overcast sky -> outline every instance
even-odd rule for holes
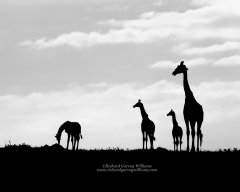
[[[27,143],[33,146],[51,145],[55,143],[55,135],[60,125],[67,120],[79,122],[82,126],[83,140],[80,141],[80,148],[106,148],[110,147],[131,148],[142,148],[141,121],[140,110],[131,108],[141,98],[150,119],[156,124],[156,138],[155,147],[161,147],[173,149],[172,130],[172,119],[166,115],[172,108],[176,113],[177,119],[184,132],[182,147],[186,148],[186,130],[183,118],[183,107],[185,98],[182,81],[182,75],[174,76],[170,75],[182,59],[189,69],[188,74],[191,88],[197,101],[203,106],[205,116],[202,127],[203,136],[203,149],[216,150],[220,148],[240,148],[240,75],[240,0],[92,0],[0,0],[0,145],[4,146],[9,140],[13,144]],[[64,133],[62,145],[66,146],[66,137]]]

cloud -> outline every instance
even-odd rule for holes
[[[195,5],[208,6],[217,6],[222,7],[227,6],[231,6],[238,3],[238,0],[231,0],[227,1],[223,0],[210,0],[212,1],[204,0],[192,0],[191,3]]]
[[[163,5],[163,0],[158,0],[154,2],[153,1],[152,5],[157,6],[159,7]]]
[[[196,66],[209,64],[210,60],[209,60],[205,58],[194,58],[194,59],[186,61],[188,63],[189,63],[190,66]]]
[[[148,12],[146,12],[141,15],[140,18],[144,19],[148,19],[154,17],[156,14],[156,12],[152,11]],[[119,24],[121,24],[120,22]]]
[[[77,48],[89,47],[108,44],[115,44],[130,43],[139,44],[156,42],[167,38],[174,39],[178,41],[192,42],[193,41],[201,41],[205,39],[221,39],[227,41],[235,41],[240,39],[239,30],[239,26],[230,27],[223,24],[217,27],[213,25],[216,21],[231,17],[238,18],[240,15],[238,8],[240,5],[240,1],[213,1],[213,3],[207,3],[206,1],[202,1],[202,6],[194,9],[189,9],[183,12],[172,11],[164,12],[157,12],[153,11],[142,13],[137,19],[121,20],[110,19],[109,21],[100,21],[96,24],[106,24],[110,26],[105,33],[100,33],[96,31],[88,32],[83,32],[79,31],[68,33],[60,34],[56,37],[50,38],[45,37],[35,40],[29,40],[23,41],[20,45],[25,46],[29,46],[41,49],[62,46],[71,46]],[[193,3],[197,3],[194,0]]]
[[[176,67],[179,63],[179,62],[180,61],[176,62],[165,60],[161,61],[159,61],[151,65],[150,64],[150,68],[172,68],[172,69]],[[209,60],[205,58],[195,58],[193,59],[184,61],[186,62],[184,63],[188,63],[189,66],[196,66],[205,65],[210,63],[210,60]]]
[[[41,93],[34,93],[24,96],[12,95],[0,96],[0,139],[2,142],[10,140],[13,143],[27,143],[35,146],[38,145],[52,144],[56,142],[54,137],[60,125],[65,121],[78,121],[82,126],[82,130],[84,138],[80,143],[80,148],[106,148],[110,147],[137,148],[141,148],[141,116],[139,110],[131,107],[140,99],[141,99],[149,116],[154,122],[156,126],[156,138],[155,147],[159,146],[172,148],[172,139],[171,134],[172,122],[166,115],[171,108],[175,110],[179,124],[185,129],[185,124],[183,118],[182,110],[184,102],[184,94],[181,80],[180,85],[176,82],[162,80],[149,85],[142,85],[135,83],[112,85],[105,86],[100,90],[93,90],[89,91],[85,88],[73,87],[70,89],[57,92]],[[229,122],[228,129],[234,125],[239,118],[240,110],[240,105],[239,101],[240,93],[240,81],[230,82],[217,81],[215,82],[205,82],[198,85],[190,85],[197,100],[204,107],[205,116],[203,126],[203,132],[206,137],[211,136],[211,132],[218,131],[218,137],[222,139],[221,142],[226,144],[225,135],[219,130],[223,130],[227,129],[220,124]],[[205,140],[205,148],[211,148],[210,141]],[[66,135],[64,135],[62,145],[66,146]],[[217,147],[222,143],[216,143]]]
[[[221,59],[215,61],[214,64],[216,66],[239,66],[240,64],[240,55],[233,55],[233,56],[221,58]]]
[[[164,60],[163,61],[159,61],[149,66],[152,68],[172,68],[176,67],[176,65],[177,63],[172,61]]]
[[[133,28],[125,28],[127,29],[115,30],[109,30],[109,32],[105,34],[100,33],[96,32],[85,33],[79,32],[74,32],[67,34],[63,34],[54,39],[48,39],[44,38],[34,41],[27,40],[20,43],[21,46],[29,46],[34,48],[41,49],[61,46],[65,46],[65,45],[77,48],[90,47],[103,44],[115,44],[130,43],[134,43],[153,42],[154,38],[154,36],[151,38],[148,37],[148,34],[145,34],[145,31],[140,31]]]
[[[222,44],[216,44],[209,46],[205,47],[201,47],[187,48],[183,49],[182,52],[183,54],[194,55],[202,55],[216,53],[220,52],[224,52],[234,50],[239,50],[240,48],[240,43],[238,42],[226,42]]]
[[[101,83],[92,84],[88,84],[87,87],[98,88],[106,87],[109,85],[105,82],[101,82]]]

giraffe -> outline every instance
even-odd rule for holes
[[[178,144],[180,144],[180,150],[181,152],[182,136],[183,134],[182,129],[178,124],[176,118],[175,112],[171,109],[171,111],[166,115],[168,116],[172,116],[173,127],[172,132],[174,147],[174,151],[178,151]]]
[[[77,122],[73,122],[67,121],[61,125],[55,137],[56,137],[58,144],[60,144],[61,137],[62,131],[63,133],[64,129],[68,136],[67,141],[67,148],[68,150],[69,142],[70,136],[71,138],[72,146],[72,150],[75,150],[75,146],[77,143],[77,151],[78,149],[79,141],[80,137],[82,139],[81,129],[81,125]]]
[[[151,149],[155,148],[153,146],[153,142],[155,139],[154,134],[155,130],[155,126],[154,122],[149,119],[148,116],[148,115],[145,110],[143,104],[142,105],[140,98],[137,103],[133,106],[133,108],[138,107],[140,108],[140,110],[142,118],[141,129],[143,137],[143,150],[144,149],[146,148],[147,150],[147,146],[148,138],[149,136],[150,141]],[[147,144],[144,145],[144,143],[145,143]],[[145,148],[144,147],[145,145]]]
[[[194,144],[195,138],[195,125],[197,122],[197,151],[199,151],[199,144],[202,145],[202,141],[203,135],[201,131],[201,127],[203,120],[204,116],[204,112],[202,107],[196,100],[190,88],[188,81],[188,76],[187,72],[188,68],[184,65],[184,61],[181,61],[180,65],[177,66],[177,67],[172,74],[172,75],[183,74],[183,84],[185,95],[185,102],[183,112],[185,122],[186,126],[187,142],[187,151],[189,151],[189,134],[190,136],[189,123],[191,127],[192,142],[192,146],[191,151],[195,152],[195,142]]]

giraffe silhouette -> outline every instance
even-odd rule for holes
[[[153,148],[153,142],[155,139],[154,134],[155,130],[155,126],[154,122],[149,119],[148,116],[148,115],[145,110],[143,104],[142,105],[140,98],[137,103],[133,106],[133,108],[138,107],[140,108],[140,110],[142,118],[141,129],[143,137],[143,138],[143,149],[147,149],[148,136],[150,140],[150,146],[152,150]],[[145,145],[144,144],[145,142]],[[145,146],[145,148],[144,147]]]
[[[187,72],[188,68],[184,65],[184,61],[181,61],[180,65],[177,66],[177,67],[172,74],[172,75],[183,74],[183,84],[185,95],[185,102],[183,112],[185,122],[186,126],[187,142],[187,151],[189,151],[189,134],[190,136],[189,123],[191,127],[192,142],[192,146],[191,151],[195,152],[195,125],[197,122],[197,151],[199,151],[199,144],[202,145],[202,141],[203,135],[201,131],[201,126],[203,121],[204,113],[202,106],[197,102],[190,88],[188,81],[188,76]]]
[[[175,112],[171,109],[171,111],[166,115],[168,116],[172,116],[173,127],[172,132],[174,147],[174,151],[178,151],[178,144],[180,144],[180,152],[181,150],[182,140],[182,136],[183,134],[182,129],[178,124],[176,118]]]
[[[61,136],[62,133],[65,129],[65,133],[66,131],[68,137],[67,138],[67,149],[68,149],[70,137],[71,137],[72,146],[72,150],[75,150],[75,146],[77,147],[76,149],[78,150],[78,147],[80,138],[82,139],[81,129],[81,125],[77,122],[73,122],[67,121],[61,125],[55,137],[56,137],[58,144],[60,144]]]

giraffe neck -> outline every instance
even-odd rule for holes
[[[141,116],[142,114],[142,119],[144,119],[148,118],[148,116],[145,110],[143,104],[140,108]]]
[[[183,72],[183,84],[185,93],[185,97],[188,98],[194,98],[193,94],[190,88],[188,81],[188,76],[186,71],[184,74]]]
[[[60,135],[61,135],[64,130],[65,130],[66,126],[65,127],[66,122],[62,125],[61,125],[59,129],[57,134]]]
[[[176,118],[176,116],[177,115],[173,114],[172,117],[173,126],[178,125]]]

